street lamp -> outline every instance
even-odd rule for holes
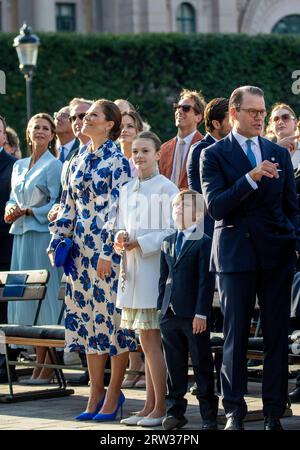
[[[38,49],[40,42],[39,38],[36,35],[32,34],[32,30],[25,22],[20,30],[20,35],[15,38],[13,45],[16,49],[19,61],[19,66],[20,70],[24,75],[26,82],[26,94],[27,116],[27,120],[28,122],[32,115],[32,83],[33,73],[37,63]]]

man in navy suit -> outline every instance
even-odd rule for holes
[[[281,429],[280,418],[286,409],[288,380],[288,336],[291,290],[295,260],[295,231],[298,226],[296,192],[292,163],[288,150],[260,137],[262,132],[266,113],[263,91],[257,87],[245,86],[237,89],[232,93],[229,103],[229,115],[234,129],[229,136],[206,149],[201,154],[200,169],[202,190],[209,213],[215,221],[212,249],[211,270],[215,270],[224,320],[224,348],[221,374],[223,403],[227,418],[226,430],[243,430],[243,420],[247,412],[247,406],[244,399],[247,381],[246,353],[251,317],[257,295],[260,305],[262,329],[264,340],[264,361],[262,395],[266,430]]]
[[[188,422],[184,416],[188,402],[184,397],[187,391],[188,383],[188,357],[190,352],[197,388],[197,396],[200,406],[200,411],[203,422],[202,428],[208,430],[217,428],[218,397],[214,395],[214,385],[213,362],[210,344],[209,318],[214,292],[214,279],[213,274],[209,272],[209,263],[211,247],[211,239],[203,233],[197,221],[196,210],[201,218],[203,229],[203,206],[197,204],[197,191],[183,190],[173,199],[173,215],[178,231],[165,239],[162,245],[159,287],[158,310],[160,310],[160,327],[168,374],[168,401],[169,405],[166,417],[163,421],[163,428],[168,430],[184,426]]]
[[[188,185],[189,189],[195,190],[200,193],[202,193],[200,179],[199,167],[201,151],[205,148],[213,144],[228,135],[231,130],[231,126],[229,122],[229,117],[228,110],[229,100],[225,98],[215,98],[208,103],[204,112],[204,119],[206,134],[203,139],[192,145],[188,156],[187,165],[187,169]],[[212,237],[213,225],[210,233],[208,233],[205,228],[205,233]]]

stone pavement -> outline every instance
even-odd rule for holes
[[[0,403],[0,430],[103,430],[128,430],[129,427],[122,425],[117,421],[104,423],[83,422],[79,422],[73,419],[76,415],[85,409],[89,388],[87,387],[74,387],[75,394],[68,397],[46,399],[22,402],[8,404]],[[125,417],[141,408],[145,397],[145,389],[123,389],[126,398],[123,414]],[[184,429],[191,430],[200,430],[201,424],[196,397],[187,394],[188,404],[187,415],[188,423]],[[246,398],[247,403],[250,410],[261,408],[261,402],[259,398],[261,385],[256,382],[250,382],[248,388],[249,392]],[[300,430],[300,404],[292,405],[293,416],[282,419],[282,423],[285,429],[294,430]],[[263,423],[260,419],[260,421],[245,422],[245,430],[263,430]],[[22,391],[29,391],[36,388],[16,384],[15,392]],[[0,393],[2,394],[9,391],[6,384],[0,384]],[[295,379],[290,380],[290,390],[295,384]],[[141,427],[130,427],[130,430],[139,429]],[[223,413],[223,411],[220,404],[220,413]],[[162,428],[156,427],[155,430],[159,430]],[[224,427],[220,425],[220,430]]]

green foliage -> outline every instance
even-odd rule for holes
[[[71,99],[76,96],[94,99],[105,97],[110,99],[127,98],[137,107],[144,118],[164,141],[173,136],[176,132],[173,121],[172,103],[177,100],[179,92],[183,87],[201,90],[207,101],[214,97],[229,96],[233,89],[242,84],[253,84],[262,88],[265,92],[268,109],[277,101],[286,101],[300,113],[300,96],[292,94],[292,72],[300,68],[299,56],[300,38],[296,36],[259,35],[252,37],[238,34],[230,35],[195,34],[191,35],[173,34],[151,34],[129,35],[40,33],[41,44],[39,49],[38,64],[33,81],[33,113],[44,111],[52,113],[66,104]],[[18,69],[18,62],[15,50],[12,46],[14,35],[1,33],[0,38],[1,58],[0,69],[5,71],[7,79],[7,94],[0,97],[0,113],[6,117],[8,123],[16,129],[23,138],[26,125],[26,96],[24,79]]]

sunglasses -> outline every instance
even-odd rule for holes
[[[280,116],[275,116],[272,118],[273,122],[277,122],[281,119],[282,121],[286,122],[292,119],[294,120],[295,118],[289,114],[287,113],[285,114],[284,114]]]
[[[69,120],[71,123],[75,122],[78,117],[81,120],[83,120],[86,114],[87,113],[81,113],[79,114],[70,116],[69,119]]]
[[[186,113],[188,112],[192,109],[193,109],[195,108],[191,105],[185,104],[178,105],[180,104],[174,103],[173,106],[174,111],[176,111],[180,109],[182,109],[182,111]]]

